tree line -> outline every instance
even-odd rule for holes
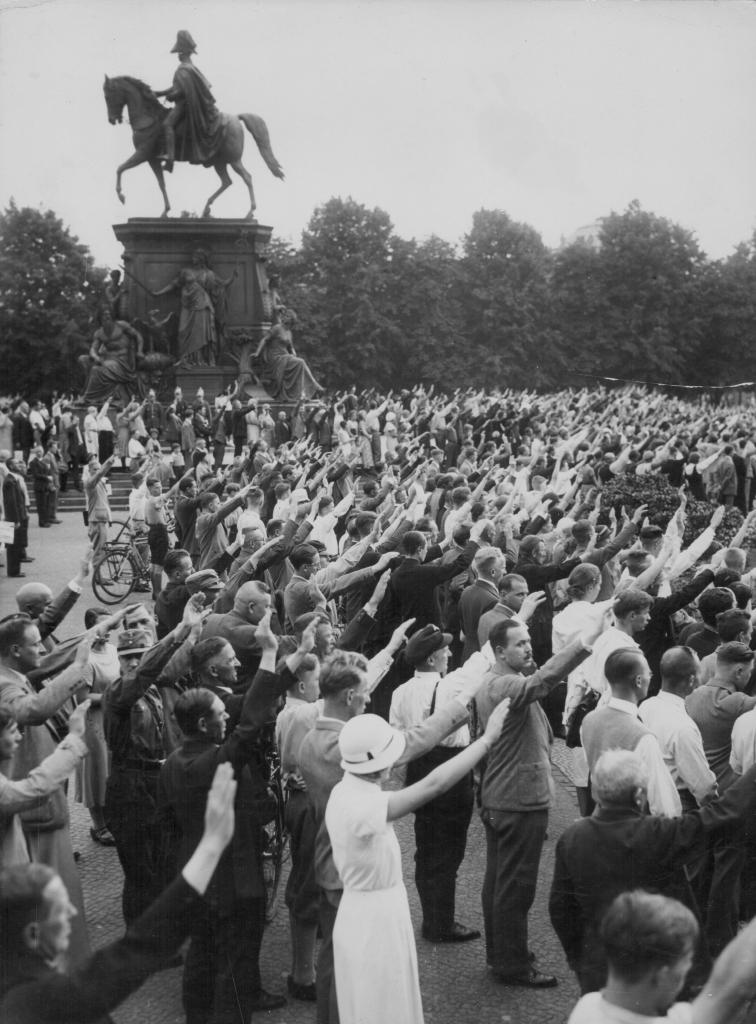
[[[279,273],[281,298],[296,312],[295,345],[330,388],[375,386],[385,390],[422,382],[450,389],[471,385],[540,387],[583,385],[603,376],[671,384],[722,385],[756,378],[756,357],[751,343],[756,331],[756,234],[721,261],[707,258],[692,232],[631,202],[625,211],[602,217],[596,242],[578,240],[551,251],[535,229],[496,209],[475,212],[470,230],[457,247],[437,237],[405,240],[395,232],[388,212],[365,207],[352,199],[332,198],[314,212],[298,246],[274,236],[268,251],[268,273]],[[54,214],[11,205],[0,216],[0,355],[8,392],[77,387],[76,355],[88,349],[106,274]]]

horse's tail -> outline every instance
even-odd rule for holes
[[[283,169],[273,153],[271,146],[269,133],[265,121],[259,116],[247,113],[237,115],[254,139],[261,155],[273,175],[280,179],[284,179]]]

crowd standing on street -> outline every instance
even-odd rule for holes
[[[501,988],[553,989],[559,980],[529,940],[528,925],[554,791],[552,745],[566,743],[581,816],[558,837],[549,916],[583,995],[570,1021],[731,1022],[756,992],[756,784],[756,673],[752,620],[752,485],[756,463],[756,403],[685,400],[636,387],[556,392],[458,391],[449,396],[419,387],[399,393],[348,392],[283,408],[243,400],[237,390],[160,402],[154,392],[123,407],[78,409],[71,398],[0,401],[0,477],[7,576],[31,576],[28,529],[32,495],[40,529],[60,523],[59,495],[69,487],[82,491],[88,511],[79,570],[57,596],[43,580],[16,584],[17,612],[0,620],[0,1018],[11,1021],[57,1021],[66,999],[86,1021],[103,1015],[153,971],[173,961],[184,938],[183,998],[187,1024],[231,1024],[294,1000],[312,1003],[317,1024],[420,1024],[423,990],[393,821],[414,813],[415,883],[423,912],[418,941],[434,944],[480,943],[480,964]],[[66,785],[72,773],[96,842],[111,848],[122,868],[125,939],[91,956],[81,887],[70,839]],[[128,529],[150,570],[137,593],[115,611],[87,607],[84,633],[64,637],[65,621],[106,552],[112,519],[110,481],[117,472],[129,476]],[[292,935],[287,992],[270,991],[259,967],[266,925],[266,829],[278,811],[271,794],[271,764],[280,770],[292,859],[285,895]],[[473,813],[484,822],[486,867],[480,883],[483,935],[457,900],[456,885]],[[620,480],[627,494],[655,479],[675,497],[667,514],[609,497]]]

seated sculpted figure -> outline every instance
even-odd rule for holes
[[[80,357],[80,361],[88,373],[87,380],[82,400],[87,404],[99,405],[112,395],[125,406],[134,394],[142,396],[144,392],[144,384],[138,373],[138,361],[143,358],[143,339],[140,333],[123,320],[114,320],[110,308],[102,308],[100,316],[100,327],[95,332],[89,355]]]
[[[311,398],[324,389],[315,379],[305,361],[296,355],[291,332],[291,325],[296,319],[292,310],[282,309],[280,315],[280,321],[274,324],[261,340],[255,355],[260,362],[260,376],[263,384],[276,401],[295,403],[306,398]]]

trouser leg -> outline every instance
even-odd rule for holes
[[[160,833],[156,824],[156,803],[154,790],[157,783],[157,773],[114,770],[108,780],[106,791],[105,813],[106,823],[116,843],[116,848],[124,874],[122,905],[124,920],[128,925],[142,914],[158,895],[161,888],[157,860],[160,847]]]
[[[484,884],[484,897],[490,906],[484,906],[484,915],[491,915],[486,919],[487,955],[494,970],[504,976],[525,973],[530,967],[528,944],[528,914],[534,900],[541,852],[546,832],[548,812],[542,811],[511,813],[485,811],[484,820],[488,836],[486,876]]]
[[[417,811],[415,819],[416,861],[415,879],[423,911],[423,931],[430,937],[449,934],[453,929],[455,917],[455,896],[457,871],[464,857],[467,832],[471,818],[473,802],[472,775],[470,774],[440,799],[433,801]]]
[[[706,934],[712,956],[717,956],[727,944],[737,933],[739,910],[740,878],[745,863],[746,855],[742,833],[738,833],[735,837],[727,836],[714,841],[712,878],[706,905]]]
[[[327,894],[321,893],[319,916],[321,935],[321,943],[316,972],[317,1013],[316,1020],[318,1024],[339,1024],[334,968],[333,945],[333,932],[338,906],[341,896],[340,892],[331,891]]]
[[[191,939],[185,960],[182,984],[182,999],[187,1024],[207,1024],[210,1018],[214,1000],[217,938],[214,915],[208,907],[202,907],[191,931]]]
[[[265,900],[260,898],[237,901],[231,913],[219,914],[217,922],[217,968],[214,1001],[211,1019],[212,1024],[247,1024],[253,1011],[254,1004],[261,991],[259,960],[265,921]]]

